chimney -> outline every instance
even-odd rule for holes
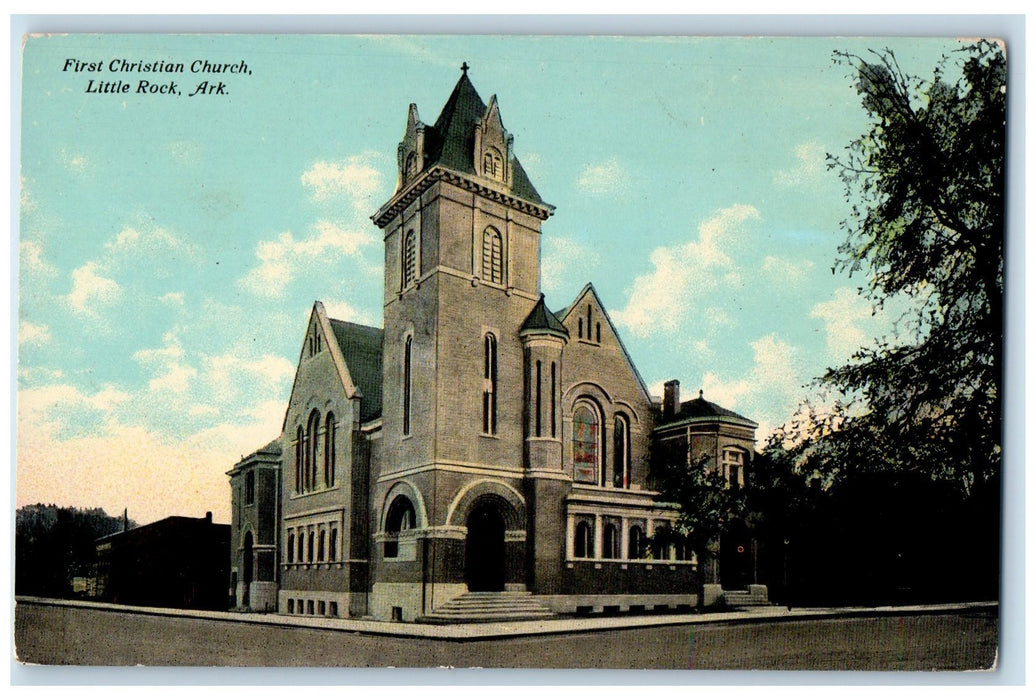
[[[678,380],[674,379],[665,382],[662,410],[662,415],[663,419],[668,419],[674,417],[680,406],[680,384]]]
[[[207,511],[205,515],[205,518],[206,522],[211,523],[212,521],[212,513],[211,511]]]

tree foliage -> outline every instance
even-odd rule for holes
[[[657,441],[651,448],[651,484],[658,492],[657,500],[679,505],[678,516],[672,528],[662,528],[656,531],[655,544],[662,545],[673,543],[684,545],[697,555],[700,566],[714,554],[715,543],[729,525],[744,514],[745,504],[744,492],[730,488],[721,470],[705,455],[688,459],[686,442],[681,440]]]
[[[842,392],[847,400],[836,408],[824,440],[812,441],[827,457],[862,465],[927,470],[933,477],[950,479],[968,492],[976,482],[998,477],[1001,450],[1004,260],[1004,205],[1006,117],[1006,57],[1000,45],[980,41],[940,64],[930,80],[904,74],[890,49],[861,56],[837,52],[835,60],[855,71],[855,86],[871,126],[840,156],[829,156],[829,164],[842,178],[851,207],[836,269],[867,275],[866,293],[878,309],[892,299],[907,299],[911,308],[898,319],[894,334],[858,352],[847,365],[828,370],[821,382]],[[960,73],[952,83],[946,75]]]

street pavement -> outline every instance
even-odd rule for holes
[[[875,608],[786,608],[775,606],[723,613],[598,617],[455,625],[438,625],[142,608],[79,602],[18,598],[15,613],[15,639],[18,661],[32,664],[188,666],[533,668],[846,670],[974,670],[994,667],[997,652],[998,610],[995,602]]]

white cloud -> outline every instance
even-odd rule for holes
[[[184,306],[185,300],[185,296],[183,292],[169,292],[160,297],[159,301],[170,306],[176,306],[180,307]]]
[[[190,386],[190,380],[199,374],[196,369],[184,362],[185,352],[176,337],[171,334],[166,334],[163,339],[165,343],[164,347],[143,349],[136,351],[131,357],[146,367],[155,369],[155,374],[150,380],[148,386],[150,391],[159,393],[166,392],[177,394],[184,394]]]
[[[22,319],[19,323],[18,334],[18,340],[19,344],[44,344],[51,339],[51,335],[49,327],[45,325],[31,323]]]
[[[348,197],[357,208],[366,206],[381,186],[381,172],[371,162],[376,154],[372,153],[365,153],[358,156],[354,156],[338,161],[316,161],[301,177],[302,184],[312,190],[311,197],[317,201],[331,200]]]
[[[774,183],[781,186],[799,186],[806,185],[814,181],[826,171],[826,151],[820,143],[815,141],[809,141],[797,145],[794,150],[794,154],[796,163],[794,167],[788,170],[778,170],[774,176]]]
[[[772,333],[751,343],[753,351],[753,365],[746,375],[738,378],[724,378],[710,371],[705,374],[701,383],[705,398],[756,420],[760,425],[756,436],[761,440],[792,411],[801,398],[803,379],[798,368],[798,354],[795,348]]]
[[[615,159],[602,163],[585,165],[577,180],[576,185],[579,190],[594,194],[604,194],[614,191],[624,183],[627,177],[626,171]]]
[[[589,280],[590,272],[600,263],[600,257],[597,251],[575,239],[553,235],[543,239],[543,253],[541,263],[541,282],[545,292],[558,292],[564,283],[574,277],[580,285]]]
[[[720,284],[736,284],[740,274],[728,253],[742,236],[746,222],[761,220],[760,212],[753,206],[740,204],[719,211],[699,226],[697,238],[678,246],[656,248],[649,256],[654,268],[651,272],[635,278],[626,307],[613,313],[612,318],[629,329],[635,335],[643,337],[655,332],[673,333],[692,308],[692,303]]]
[[[792,260],[776,256],[769,255],[764,258],[762,269],[767,274],[775,281],[784,284],[790,284],[795,285],[800,284],[805,280],[808,273],[815,266],[813,262],[805,259],[799,260]]]
[[[162,228],[156,227],[141,230],[131,227],[126,227],[117,234],[115,238],[105,244],[105,248],[113,254],[128,254],[143,253],[153,255],[157,255],[169,250],[181,248],[184,244],[179,238]]]
[[[860,323],[872,318],[873,310],[870,303],[850,287],[837,288],[831,300],[816,304],[810,312],[811,317],[821,319],[825,326],[827,346],[831,357],[839,361],[845,360],[867,343],[868,337],[860,327]]]
[[[45,260],[43,256],[43,248],[41,242],[26,240],[19,243],[19,257],[22,270],[42,275],[51,275],[56,272],[56,268]]]
[[[375,317],[370,313],[365,310],[358,309],[346,301],[336,300],[324,302],[325,311],[330,318],[366,325],[372,325],[376,323]],[[308,308],[305,313],[307,320],[310,312]]]
[[[368,232],[346,230],[331,222],[321,220],[314,225],[313,235],[304,239],[296,239],[290,231],[282,233],[275,239],[262,241],[257,245],[256,254],[259,264],[251,270],[238,282],[247,290],[259,296],[276,298],[281,296],[300,269],[311,264],[322,256],[339,255],[350,257],[358,257],[364,247],[374,242],[374,237]]]
[[[282,356],[264,355],[258,358],[248,359],[235,352],[221,355],[204,356],[202,363],[205,383],[218,395],[226,395],[239,391],[241,387],[258,388],[264,393],[279,388],[294,376],[295,366]]]
[[[102,276],[98,274],[99,265],[92,261],[72,271],[72,287],[70,293],[63,298],[72,310],[78,313],[86,315],[97,315],[96,307],[109,305],[115,302],[120,296],[121,288],[114,280]]]

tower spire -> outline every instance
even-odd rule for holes
[[[462,64],[461,68],[463,75],[467,76],[467,72],[469,69],[469,67],[465,60]]]

